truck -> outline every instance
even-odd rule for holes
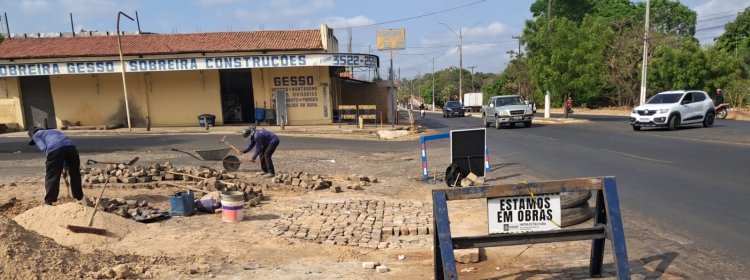
[[[482,106],[482,119],[485,127],[489,127],[491,123],[494,123],[496,129],[500,129],[503,124],[513,126],[517,123],[523,123],[524,127],[528,128],[531,127],[533,118],[533,109],[531,105],[524,101],[522,97],[518,95],[506,95],[504,96],[494,96],[490,98],[487,105]]]
[[[463,105],[467,112],[478,112],[480,111],[482,107],[483,97],[483,93],[479,92],[474,92],[476,93],[465,93],[463,97]]]

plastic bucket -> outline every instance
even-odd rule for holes
[[[222,216],[222,220],[225,222],[238,222],[243,220],[244,197],[244,193],[239,191],[231,191],[227,192],[221,192]]]

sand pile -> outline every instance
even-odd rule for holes
[[[13,221],[0,216],[0,279],[62,279],[79,278],[85,275],[87,271],[97,271],[101,268],[94,262],[86,262],[80,253],[72,249],[64,247],[49,239],[28,231]],[[88,259],[99,259],[97,258],[88,257]]]
[[[67,225],[87,226],[88,221],[93,211],[92,207],[86,207],[73,203],[68,203],[52,207],[46,207],[40,206],[29,210],[15,217],[13,220],[21,226],[29,230],[53,239],[58,243],[65,246],[72,246],[82,250],[92,250],[103,245],[114,243],[131,233],[145,228],[145,225],[129,220],[113,214],[101,211],[97,212],[92,226],[107,229],[107,236],[82,233],[74,233],[67,229]]]

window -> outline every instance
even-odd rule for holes
[[[687,104],[688,104],[693,102],[692,93],[686,93],[684,96],[683,100],[682,98],[682,103]]]
[[[662,104],[675,103],[679,101],[682,96],[682,94],[676,93],[664,93],[660,94],[657,94],[647,101],[647,104]]]
[[[706,100],[706,97],[704,93],[700,92],[693,92],[693,100],[694,102],[698,102]]]

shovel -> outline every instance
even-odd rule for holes
[[[98,161],[90,159],[88,159],[86,163],[87,165],[94,164],[123,164],[127,166],[131,166],[132,165],[139,160],[139,157],[135,157],[129,161],[125,163],[117,162],[119,163],[114,162],[110,162]]]

